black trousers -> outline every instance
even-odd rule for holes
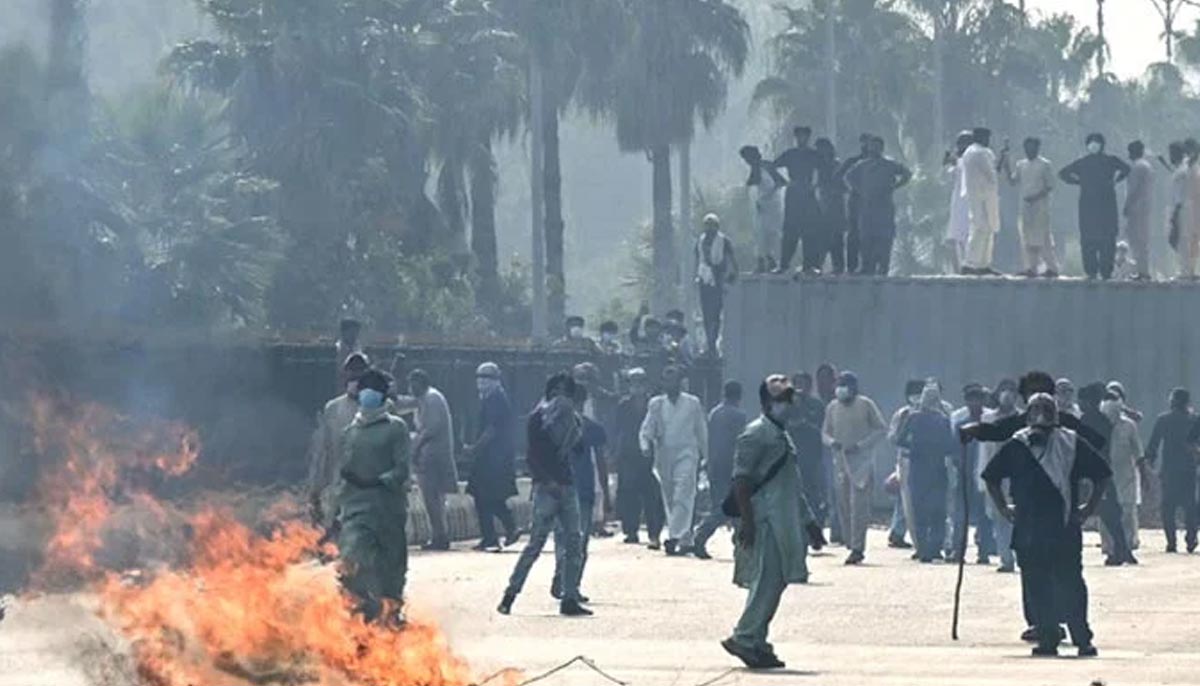
[[[1132,553],[1123,524],[1123,509],[1118,500],[1115,486],[1110,479],[1107,486],[1097,514],[1109,532],[1112,542],[1111,555],[1119,561],[1129,558]]]
[[[825,254],[828,254],[832,268],[833,274],[843,274],[846,270],[847,245],[846,235],[842,229],[839,228],[828,233],[826,237],[826,241],[822,255],[819,263],[824,264]]]
[[[1088,621],[1088,590],[1082,574],[1082,533],[1079,525],[1068,526],[1064,541],[1056,545],[1015,550],[1020,567],[1023,598],[1031,623],[1037,630],[1040,644],[1044,646],[1057,646],[1059,642],[1059,628],[1061,623],[1066,622],[1073,643],[1078,646],[1090,645],[1093,637]]]
[[[856,273],[859,269],[861,261],[860,249],[861,245],[859,225],[860,208],[859,210],[860,199],[851,194],[847,203],[847,232],[845,238],[845,267],[847,273]]]
[[[779,269],[784,270],[789,268],[794,257],[800,240],[800,230],[799,226],[790,226],[785,224],[783,228],[782,235]]]
[[[867,275],[879,275],[884,276],[888,275],[890,268],[890,262],[894,240],[894,234],[884,234],[880,235],[863,236],[861,243],[861,273]]]
[[[700,283],[699,290],[699,297],[707,346],[706,351],[715,355],[720,334],[723,308],[723,285],[719,284],[712,286]]]
[[[1196,478],[1194,473],[1172,473],[1164,471],[1162,482],[1161,517],[1168,545],[1173,548],[1177,546],[1176,517],[1178,509],[1183,509],[1186,541],[1189,546],[1194,546],[1197,541],[1197,531],[1200,515],[1197,510],[1196,489]]]
[[[665,510],[662,497],[661,486],[648,461],[641,459],[627,459],[620,464],[618,474],[617,509],[625,536],[637,535],[644,517],[650,539],[657,540],[660,536],[665,524]]]
[[[803,493],[812,513],[819,525],[824,526],[827,513],[827,479],[826,472],[820,448],[814,452],[807,452],[799,456],[798,463],[801,475]]]
[[[497,532],[495,528],[495,520],[499,520],[507,535],[512,536],[516,533],[516,525],[514,516],[507,504],[507,498],[500,497],[498,493],[490,494],[474,495],[477,518],[478,517],[482,543],[494,545],[499,543]]]
[[[1116,235],[1097,235],[1086,233],[1081,233],[1081,247],[1083,263],[1086,274],[1090,277],[1100,277],[1108,280],[1113,275],[1117,239]]]

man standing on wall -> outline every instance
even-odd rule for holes
[[[1066,184],[1080,186],[1079,205],[1079,220],[1080,240],[1085,271],[1089,279],[1110,279],[1112,275],[1119,227],[1115,186],[1126,178],[1131,170],[1127,164],[1118,158],[1104,152],[1105,141],[1104,136],[1094,132],[1086,137],[1087,154],[1061,170],[1059,176]]]
[[[732,242],[720,230],[720,218],[715,214],[709,213],[703,220],[703,231],[697,242],[695,250],[695,267],[706,340],[706,355],[715,358],[719,356],[718,342],[720,337],[725,285],[735,281],[738,269]]]
[[[871,137],[867,157],[854,166],[847,174],[847,185],[860,197],[859,216],[859,235],[861,243],[862,261],[861,274],[887,276],[890,270],[891,254],[896,232],[894,192],[911,181],[912,172],[902,164],[884,156],[884,141],[880,136]]]
[[[992,261],[995,236],[999,229],[998,175],[996,157],[990,148],[991,130],[980,127],[972,131],[972,142],[962,157],[963,181],[963,194],[967,205],[969,232],[966,254],[962,273],[966,275],[983,275],[994,276],[1000,274],[992,268]]]
[[[813,268],[811,264],[819,250],[815,236],[820,227],[820,213],[815,192],[815,178],[820,161],[816,152],[810,145],[811,129],[806,126],[798,126],[793,130],[796,146],[783,152],[772,164],[773,169],[784,168],[787,172],[787,189],[785,195],[784,222],[780,261],[775,273],[782,273],[788,270],[800,239],[804,238],[804,270],[809,271]]]
[[[1133,281],[1150,281],[1150,228],[1152,223],[1153,205],[1153,168],[1149,160],[1145,159],[1145,147],[1143,141],[1135,140],[1128,145],[1128,152],[1131,163],[1131,171],[1126,183],[1126,195],[1123,213],[1126,223],[1125,234],[1132,253],[1136,271]]]
[[[1044,262],[1045,270],[1040,275],[1049,278],[1056,278],[1060,272],[1051,226],[1051,205],[1050,196],[1054,187],[1054,176],[1050,161],[1040,155],[1041,141],[1037,138],[1031,137],[1024,140],[1023,146],[1026,158],[1017,162],[1015,169],[1008,169],[1007,174],[1010,182],[1017,187],[1020,198],[1019,231],[1025,259],[1026,269],[1022,276],[1031,277],[1039,276],[1039,270]]]

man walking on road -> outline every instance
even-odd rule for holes
[[[664,369],[662,377],[664,393],[651,399],[640,432],[640,445],[644,454],[653,456],[655,467],[662,485],[663,497],[667,514],[668,538],[663,547],[667,555],[673,556],[691,553],[693,542],[693,518],[699,467],[705,458],[708,447],[707,425],[702,405],[697,397],[682,391],[682,371],[677,367],[671,366]]]
[[[698,529],[695,536],[694,553],[697,558],[710,559],[706,546],[707,541],[718,528],[730,520],[721,510],[720,501],[729,491],[732,478],[734,455],[738,437],[744,429],[748,420],[745,411],[740,407],[743,393],[742,385],[736,381],[726,381],[723,390],[723,401],[709,413],[708,426],[709,452],[706,466],[712,503],[711,510]]]
[[[842,372],[839,376],[835,399],[827,409],[823,431],[824,440],[834,453],[835,479],[838,495],[837,499],[845,543],[851,551],[845,562],[848,566],[861,564],[865,559],[866,534],[870,515],[870,502],[873,490],[873,448],[886,434],[887,426],[876,404],[869,398],[860,394],[857,376],[851,372]]]
[[[722,641],[722,647],[752,669],[777,669],[785,666],[767,640],[769,625],[777,611],[783,592],[789,584],[806,583],[808,578],[806,557],[809,544],[818,550],[826,543],[802,493],[795,449],[785,429],[784,419],[791,409],[793,391],[785,375],[771,375],[760,385],[759,396],[762,414],[750,424],[738,439],[734,467],[734,494],[738,506],[739,522],[735,546],[734,584],[749,590],[745,607],[732,636]]]

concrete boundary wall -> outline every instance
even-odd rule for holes
[[[864,392],[876,399],[886,414],[900,403],[904,379],[934,375],[943,380],[949,399],[958,401],[963,383],[976,380],[992,386],[1000,379],[1036,367],[1081,383],[1118,378],[1125,384],[1134,405],[1152,415],[1164,409],[1167,390],[1180,384],[1200,393],[1200,287],[1195,284],[1106,282],[1067,280],[839,277],[795,280],[789,277],[758,275],[742,278],[728,293],[724,346],[727,377],[754,383],[769,371],[810,370],[825,361],[859,373]]]

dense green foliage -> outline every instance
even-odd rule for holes
[[[543,176],[546,290],[552,331],[562,317],[567,292],[586,288],[566,275],[564,253],[573,246],[563,204],[558,121],[569,111],[587,112],[610,131],[615,149],[645,154],[651,169],[647,227],[627,250],[590,259],[605,264],[602,287],[634,286],[603,301],[607,315],[632,311],[643,296],[661,304],[679,299],[681,253],[694,227],[680,226],[671,160],[721,114],[734,81],[762,54],[770,54],[770,74],[755,78],[755,105],[772,115],[782,145],[792,124],[809,123],[823,134],[828,112],[836,118],[838,147],[845,157],[860,131],[876,132],[918,175],[901,200],[898,269],[907,274],[935,271],[947,207],[940,155],[958,129],[989,124],[1000,141],[1040,135],[1047,155],[1061,165],[1078,154],[1086,131],[1103,131],[1117,154],[1133,138],[1143,138],[1156,153],[1200,119],[1200,100],[1189,81],[1200,58],[1200,25],[1173,33],[1175,62],[1154,64],[1141,79],[1124,81],[1100,70],[1107,48],[1102,37],[1072,15],[1032,16],[1003,0],[822,0],[783,3],[774,9],[732,0],[190,0],[207,21],[207,33],[172,48],[159,67],[160,78],[107,101],[88,89],[83,0],[54,0],[45,54],[16,47],[0,53],[0,279],[2,314],[89,326],[165,326],[210,331],[314,331],[350,314],[383,331],[463,337],[526,335],[530,327],[529,265],[503,264],[496,245],[498,184],[530,184],[527,169],[498,169],[494,148],[503,139],[538,139],[545,151]],[[735,186],[696,192],[691,217],[718,210],[744,255],[751,254],[745,195]],[[1074,234],[1074,194],[1063,189],[1055,197],[1055,228],[1065,240]],[[544,78],[537,104],[528,76],[535,65]],[[751,36],[771,12],[775,33]],[[542,130],[529,131],[534,106],[540,106]],[[624,280],[612,262],[623,257],[632,266]]]

